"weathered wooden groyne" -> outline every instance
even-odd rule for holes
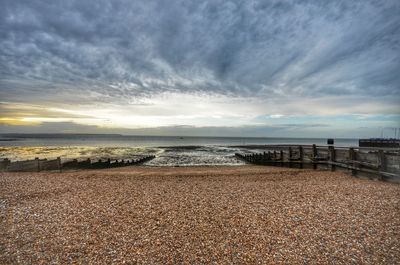
[[[343,147],[327,146],[305,145],[294,146],[284,145],[275,145],[273,146],[266,146],[262,148],[266,151],[253,153],[235,153],[236,157],[252,164],[286,167],[300,168],[327,169],[333,171],[338,169],[351,171],[352,175],[362,174],[380,179],[389,180],[400,182],[400,150],[388,150],[366,149]]]
[[[6,158],[0,161],[0,171],[17,172],[21,171],[36,172],[54,170],[59,170],[59,171],[71,169],[97,169],[108,168],[121,167],[135,165],[139,165],[151,160],[156,157],[153,155],[149,155],[147,156],[143,156],[139,158],[133,159],[123,160],[125,159],[118,160],[114,160],[108,159],[104,160],[98,159],[100,160],[95,161],[89,158],[85,160],[81,161],[75,159],[68,161],[62,162],[61,158],[59,157],[56,159],[51,160],[35,158],[34,160],[17,161],[13,162]]]

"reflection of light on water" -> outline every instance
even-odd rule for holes
[[[33,159],[36,157],[42,158],[53,159],[60,156],[62,160],[68,160],[76,158],[84,160],[88,158],[95,159],[132,159],[140,156],[154,154],[156,158],[144,164],[150,166],[177,166],[212,165],[241,165],[243,162],[235,158],[234,153],[238,150],[232,148],[213,146],[198,146],[186,148],[182,147],[103,147],[81,146],[65,146],[55,147],[51,147],[0,147],[0,158],[7,158],[14,161]]]

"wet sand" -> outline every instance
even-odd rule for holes
[[[168,168],[129,167],[103,170],[60,173],[0,173],[0,264],[47,264],[51,263],[106,264],[114,263],[123,264],[275,264],[279,263],[296,264],[319,264],[323,263],[346,264],[395,264],[400,262],[400,185],[355,178],[340,172],[317,171],[255,166],[240,166],[236,167],[202,167]]]

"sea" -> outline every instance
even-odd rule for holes
[[[45,158],[52,159],[59,157],[64,161],[74,159],[83,160],[88,158],[95,159],[133,159],[147,155],[155,155],[156,158],[145,163],[146,166],[187,166],[242,165],[244,162],[235,158],[235,153],[260,152],[265,145],[275,145],[290,144],[309,145],[313,144],[322,145],[327,145],[327,138],[288,138],[266,137],[204,137],[182,136],[138,136],[116,135],[68,134],[2,134],[0,138],[0,159],[8,158],[12,161],[17,161],[33,159],[37,157],[41,159]],[[358,146],[358,139],[341,139],[335,139],[335,146]]]

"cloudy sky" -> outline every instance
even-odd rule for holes
[[[400,127],[400,0],[367,1],[298,1],[212,0],[208,1],[150,0],[143,1],[127,0],[38,0],[0,0],[0,132],[69,132],[180,135],[342,137],[367,137],[380,136],[383,127],[385,136],[394,136],[393,128]]]

